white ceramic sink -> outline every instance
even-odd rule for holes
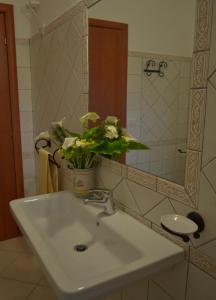
[[[12,201],[10,205],[18,225],[35,251],[43,265],[49,280],[60,299],[69,300],[77,300],[94,299],[137,279],[144,277],[177,263],[184,259],[184,250],[153,231],[122,211],[117,211],[113,216],[101,216],[100,212],[104,209],[85,205],[71,193],[66,192],[32,197]],[[88,248],[85,252],[78,252],[73,248],[79,244],[85,244]],[[101,225],[96,225],[99,220]]]

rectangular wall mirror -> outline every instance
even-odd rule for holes
[[[150,147],[148,151],[135,151],[126,155],[125,163],[136,168],[153,174],[184,186],[188,126],[189,102],[190,97],[192,57],[194,42],[196,0],[100,0],[88,10],[89,22],[89,69],[90,95],[89,110],[98,112],[102,118],[108,115],[117,115],[123,124],[133,136]]]

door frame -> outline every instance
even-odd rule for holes
[[[0,12],[4,14],[5,18],[6,36],[7,46],[8,66],[9,86],[10,92],[11,112],[12,124],[13,144],[14,160],[16,184],[16,192],[17,198],[23,197],[24,193],[23,180],[23,171],[22,158],[21,141],[20,126],[19,107],[18,88],[17,71],[16,54],[15,33],[14,24],[14,20],[13,5],[7,4],[0,4]]]

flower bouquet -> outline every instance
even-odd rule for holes
[[[69,163],[69,168],[74,170],[74,188],[76,193],[81,194],[94,187],[93,177],[94,169],[99,161],[99,157],[102,156],[115,160],[120,159],[126,152],[133,150],[145,150],[149,148],[145,145],[140,143],[123,128],[120,125],[119,119],[113,116],[108,116],[104,121],[100,122],[98,121],[100,117],[94,112],[89,112],[80,119],[83,126],[83,133],[73,133],[64,127],[64,120],[58,122],[54,122],[51,124],[52,132],[52,139],[59,149],[59,151]],[[49,132],[43,132],[37,137],[40,138],[47,137]],[[92,175],[87,177],[92,179],[84,179],[83,173],[87,173]]]

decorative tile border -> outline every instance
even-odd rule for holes
[[[173,61],[171,60],[180,61],[187,61],[191,62],[192,58],[190,57],[183,56],[179,56],[168,54],[161,54],[145,52],[137,51],[129,51],[128,54],[128,56],[133,57],[142,57],[148,59],[155,59],[168,60]]]
[[[216,279],[216,261],[214,260],[210,257],[203,253],[199,250],[191,247],[190,250],[190,259],[191,263],[198,267],[200,269],[207,273]]]
[[[209,57],[209,51],[201,51],[203,52],[198,52],[194,53],[193,59],[192,70],[192,88],[199,88],[199,89],[208,87],[207,86],[208,67]]]
[[[185,184],[185,188],[189,195],[195,207],[197,207],[198,202],[199,186],[201,167],[201,152],[189,150],[187,151],[186,162],[186,167]]]
[[[210,0],[198,0],[197,3],[196,19],[195,28],[195,39],[194,44],[195,42],[194,48],[195,52],[205,50],[209,48],[210,44],[210,36],[211,32],[210,28],[211,22],[211,17],[212,17],[210,13],[212,5],[212,1]]]
[[[169,196],[168,197],[183,203],[189,205],[193,206],[193,204],[191,200],[186,192],[184,187],[177,184],[173,182],[160,178],[158,178],[157,187],[157,192],[158,192],[167,196]]]
[[[146,187],[151,189],[152,190],[156,191],[157,179],[157,177],[148,173],[142,171],[129,166],[128,165],[127,172],[127,178],[132,181],[136,183],[140,184]]]
[[[206,89],[194,89],[196,90],[191,90],[191,99],[189,117],[190,115],[189,122],[188,139],[188,143],[187,148],[193,150],[202,151],[202,146],[204,131],[205,120],[206,100],[207,94]]]

